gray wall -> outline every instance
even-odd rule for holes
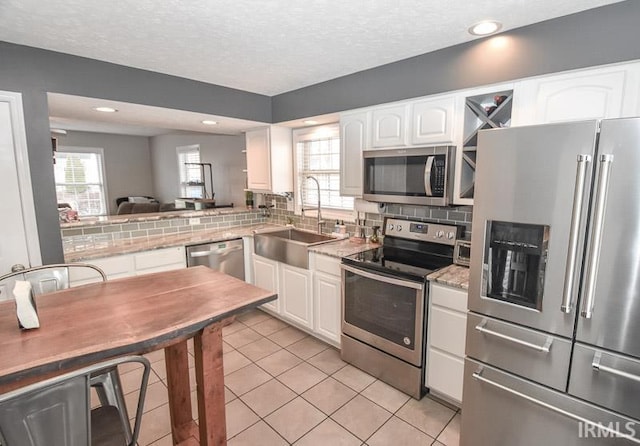
[[[487,38],[414,57],[275,96],[272,99],[273,121],[280,122],[422,96],[560,71],[631,60],[640,58],[638,22],[640,18],[640,1],[631,0],[528,26],[501,34],[502,46],[494,44],[496,38]]]
[[[86,132],[69,131],[67,135],[58,137],[59,148],[68,147],[88,147],[104,149],[104,156],[109,213],[115,215],[117,208],[115,201],[117,197],[130,196],[154,196],[151,158],[148,137],[109,134]]]
[[[269,122],[271,117],[270,97],[167,75],[29,47],[0,42],[0,90],[19,92],[22,94],[30,166],[39,239],[43,263],[55,263],[63,260],[63,255],[56,202],[51,154],[47,97],[47,92],[53,92],[115,100],[233,117],[258,121]]]
[[[217,204],[226,204],[233,203],[237,207],[245,206],[244,189],[246,185],[246,175],[243,171],[246,167],[246,156],[242,151],[245,147],[245,140],[244,135],[237,136],[202,134],[191,133],[189,134],[175,134],[163,135],[150,138],[150,143],[153,172],[155,196],[163,202],[172,202],[179,195],[179,176],[176,147],[196,144],[200,145],[201,162],[212,163],[215,198]]]

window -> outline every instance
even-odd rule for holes
[[[107,201],[104,175],[103,150],[99,148],[74,148],[68,147],[59,149],[55,155],[54,171],[57,199],[58,203],[67,203],[82,216],[107,215]]]
[[[300,196],[297,200],[297,208],[316,208],[318,201],[318,188],[315,182],[307,177],[312,176],[317,179],[320,187],[320,199],[323,210],[337,211],[326,215],[341,218],[348,217],[353,209],[354,201],[353,197],[341,197],[340,192],[340,146],[339,129],[338,124],[334,125],[301,129],[294,131],[294,141],[296,153],[297,177],[297,188],[300,192]]]
[[[203,198],[204,184],[200,165],[191,165],[188,163],[200,163],[200,145],[191,145],[187,146],[177,147],[178,163],[178,168],[180,175],[180,197],[185,198]]]

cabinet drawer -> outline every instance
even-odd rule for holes
[[[430,339],[430,345],[459,357],[464,357],[465,351],[466,327],[466,314],[452,311],[447,309],[438,307],[434,305],[431,309],[431,321],[429,329]]]
[[[468,294],[466,290],[445,286],[435,283],[431,283],[431,303],[454,310],[462,312],[467,312],[467,298]]]
[[[567,382],[571,349],[571,344],[569,340],[507,323],[484,316],[469,313],[467,324],[467,339],[466,352],[467,356],[495,366],[524,377],[559,390],[564,390]],[[543,346],[547,347],[544,352],[538,348]]]
[[[184,247],[174,247],[137,254],[133,257],[136,271],[150,269],[154,269],[176,264],[182,264],[186,266]]]
[[[341,274],[340,265],[341,263],[339,259],[324,255],[318,254],[314,254],[315,267],[314,270],[322,272],[335,276],[340,276]]]
[[[428,378],[427,387],[452,399],[458,402],[462,401],[463,382],[464,372],[464,359],[448,355],[437,350],[429,349],[429,363],[427,364],[428,374]]]
[[[622,356],[593,348],[577,342],[574,348],[569,387],[569,393],[580,398],[597,402],[607,408],[636,419],[640,418],[640,401],[635,397],[629,396],[640,394],[640,361],[634,358]]]

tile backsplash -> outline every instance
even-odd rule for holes
[[[372,234],[371,227],[376,226],[382,226],[384,217],[405,218],[417,219],[421,221],[464,226],[463,238],[470,239],[473,206],[440,207],[432,206],[420,206],[388,204],[381,214],[365,213],[367,235]],[[283,225],[291,222],[297,227],[304,229],[317,230],[317,221],[315,217],[303,217],[287,210],[287,199],[279,196],[268,196],[276,199],[276,207],[270,210],[269,222]],[[330,233],[334,226],[331,219],[323,218],[326,222],[323,232]],[[355,234],[356,228],[354,222],[345,222],[349,234]]]

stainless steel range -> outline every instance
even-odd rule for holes
[[[387,383],[418,399],[423,395],[425,356],[427,295],[426,276],[435,270],[452,264],[454,244],[463,229],[456,226],[435,224],[416,221],[387,218],[384,225],[384,239],[382,247],[370,250],[343,258],[342,271],[342,359],[369,373]]]

